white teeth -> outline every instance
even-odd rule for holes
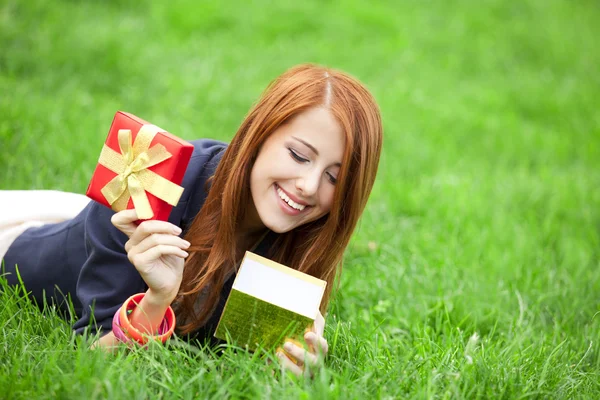
[[[277,188],[277,192],[282,200],[283,200],[289,205],[293,208],[297,209],[297,210],[301,211],[307,206],[299,204],[290,199],[280,188]]]

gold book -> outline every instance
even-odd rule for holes
[[[312,326],[317,315],[326,286],[326,282],[250,252],[246,252],[232,287],[214,336],[224,340],[229,339],[235,344],[253,351],[260,347],[271,350],[281,346],[286,338],[301,338],[306,330]]]

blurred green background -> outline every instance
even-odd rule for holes
[[[600,234],[600,3],[591,0],[377,1],[220,2],[172,1],[0,1],[0,189],[54,189],[84,193],[116,110],[131,112],[186,139],[206,137],[229,141],[252,104],[271,80],[296,63],[313,62],[344,70],[362,80],[380,103],[386,138],[377,182],[364,216],[346,255],[345,269],[328,318],[328,338],[336,341],[327,363],[334,380],[346,389],[284,389],[295,395],[408,397],[599,397],[599,383]]]

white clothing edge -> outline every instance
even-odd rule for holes
[[[58,223],[75,217],[91,200],[86,196],[74,193],[50,190],[0,190],[0,260],[5,256],[10,246],[19,235],[31,227],[38,227],[50,223]]]

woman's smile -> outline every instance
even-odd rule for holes
[[[301,201],[296,198],[292,199],[293,195],[289,194],[285,191],[277,184],[275,182],[274,186],[276,194],[278,198],[278,203],[284,212],[285,213],[292,216],[296,216],[309,211],[312,207],[306,203]]]

